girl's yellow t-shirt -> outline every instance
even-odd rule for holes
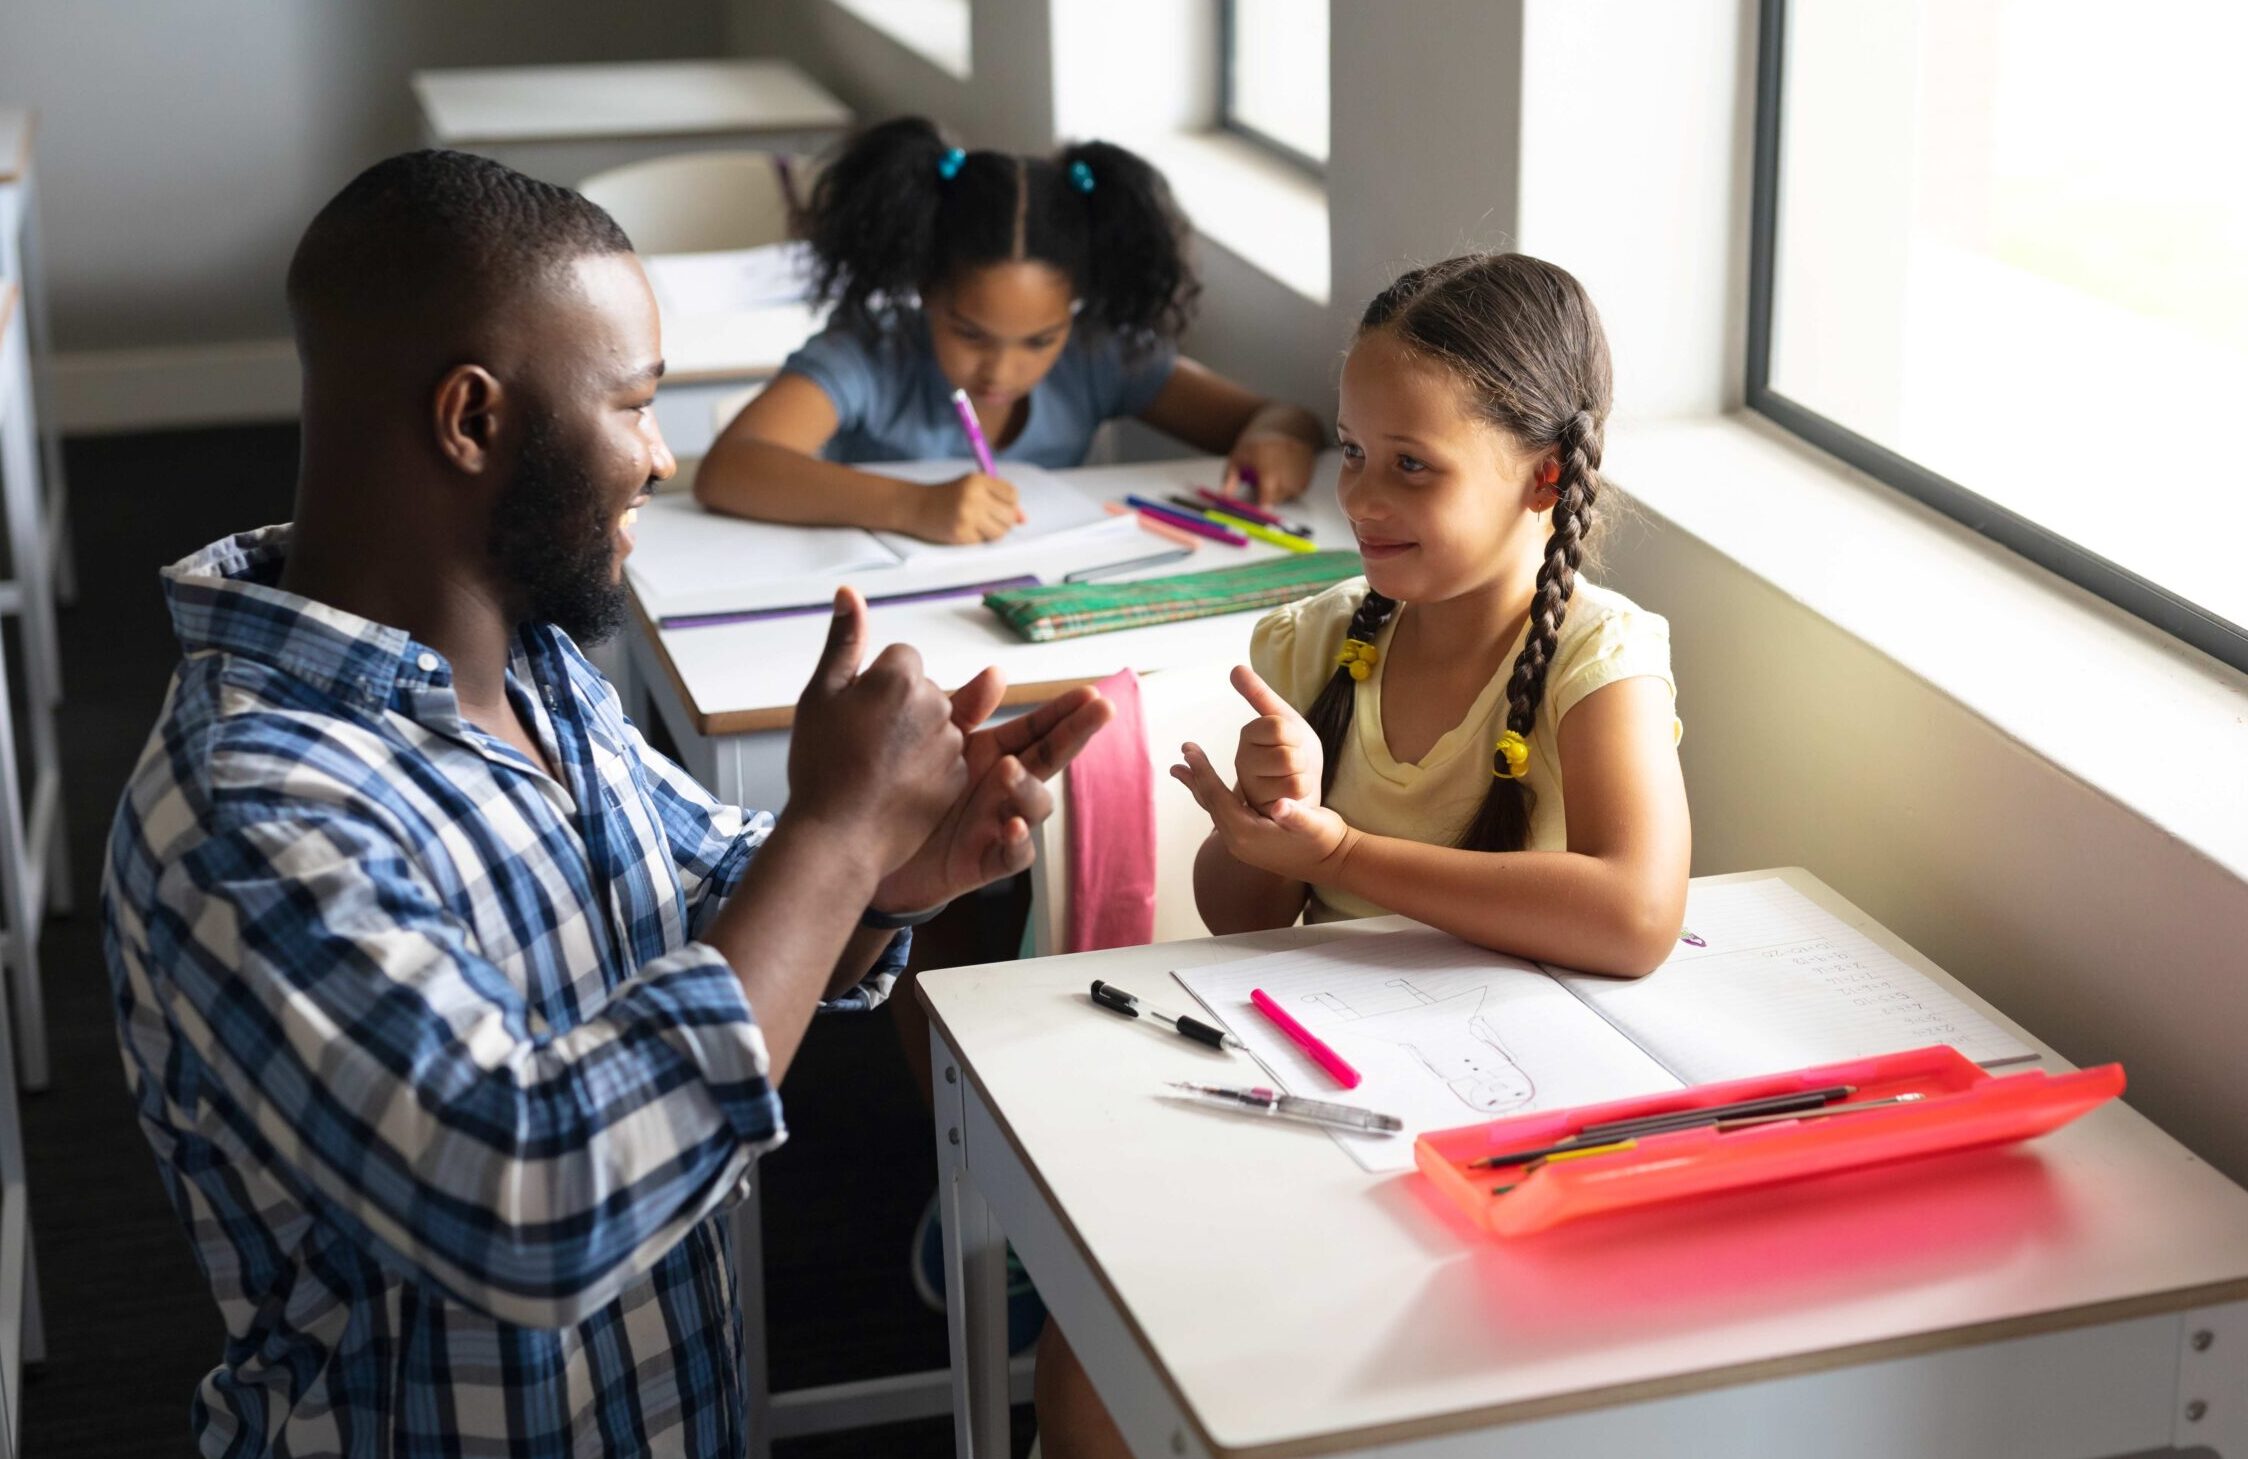
[[[1382,719],[1383,664],[1356,685],[1352,722],[1325,802],[1353,826],[1369,833],[1450,845],[1466,828],[1490,787],[1493,744],[1505,726],[1504,687],[1523,642],[1518,637],[1498,674],[1484,689],[1461,723],[1446,732],[1417,764],[1398,762],[1389,754]],[[1611,683],[1642,676],[1660,678],[1675,696],[1667,621],[1616,593],[1579,579],[1567,610],[1529,741],[1530,756],[1525,781],[1532,798],[1528,850],[1565,850],[1567,841],[1557,730],[1562,719],[1586,696]],[[1298,711],[1307,711],[1332,674],[1350,620],[1368,589],[1361,576],[1274,611],[1259,622],[1252,635],[1251,667]],[[1334,888],[1314,888],[1305,919],[1314,922],[1384,914],[1387,909]],[[1385,659],[1398,619],[1394,614],[1375,640]],[[1674,717],[1674,742],[1682,730]]]

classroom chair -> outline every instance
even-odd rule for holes
[[[811,201],[813,192],[828,155],[823,152],[774,153],[776,165],[781,174],[793,217],[800,217]]]
[[[59,421],[53,406],[52,332],[46,309],[35,148],[26,147],[17,170],[9,174],[7,158],[0,158],[0,282],[14,281],[22,291],[18,306],[26,312],[34,398],[48,402],[45,410],[37,412],[45,493],[44,517],[48,524],[48,568],[56,599],[65,605],[76,601],[76,577],[67,516],[67,494]],[[9,131],[11,122],[29,134],[32,115],[19,109],[0,108],[0,135]],[[60,698],[59,657],[51,679]],[[54,655],[51,639],[41,650]]]
[[[1209,831],[1209,820],[1185,789],[1168,778],[1180,744],[1191,740],[1207,748],[1215,762],[1229,771],[1239,730],[1251,714],[1228,680],[1229,663],[1202,668],[1165,670],[1138,678],[1153,805],[1154,909],[1151,943],[1208,935],[1195,904],[1192,880],[1195,855]],[[1036,829],[1029,936],[1032,957],[1078,950],[1068,946],[1071,874],[1069,849],[1071,817],[1075,812],[1066,774],[1055,781],[1055,811]]]
[[[785,241],[790,232],[790,204],[786,187],[770,153],[720,150],[650,158],[598,173],[581,181],[578,191],[614,216],[641,254],[709,252],[743,249]]]
[[[43,1089],[49,1076],[38,947],[45,911],[67,911],[70,894],[55,706],[59,695],[47,520],[23,292],[15,280],[0,280],[0,507],[4,509],[10,577],[0,583],[0,612],[19,619],[24,664],[21,709],[32,761],[27,768],[19,761],[14,719],[7,712],[5,663],[0,659],[0,916],[6,923],[0,953],[7,969],[13,1002],[17,1073],[25,1089]]]

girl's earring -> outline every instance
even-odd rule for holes
[[[1548,460],[1541,466],[1538,477],[1540,510],[1549,509],[1558,503],[1558,483],[1560,475],[1559,461]]]

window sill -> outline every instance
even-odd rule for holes
[[[1140,150],[1163,172],[1198,233],[1318,305],[1328,305],[1331,287],[1330,231],[1327,193],[1318,180],[1247,142],[1220,133],[1192,132],[1146,140]]]
[[[2243,880],[2248,880],[2248,777],[2220,771],[2248,763],[2248,678],[1808,446],[1757,416],[1740,415],[1619,425],[1611,429],[1606,468],[1638,504],[1881,653],[2031,752],[2137,814]]]
[[[971,25],[969,0],[830,0],[837,6],[954,78],[965,81],[971,78]]]

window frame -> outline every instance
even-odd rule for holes
[[[1822,450],[2117,607],[2237,669],[2248,671],[2248,627],[2237,625],[2186,598],[1812,410],[1776,391],[1770,381],[1781,151],[1786,10],[1789,0],[1759,0],[1754,106],[1746,390],[1747,407]]]
[[[1324,183],[1327,176],[1327,164],[1238,119],[1234,109],[1234,50],[1237,37],[1236,0],[1217,0],[1218,39],[1217,68],[1218,94],[1216,116],[1218,131],[1239,138]]]

